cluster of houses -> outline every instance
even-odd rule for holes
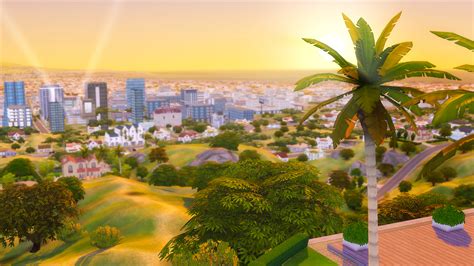
[[[302,143],[291,145],[287,145],[290,153],[280,152],[275,153],[275,156],[279,159],[284,162],[288,162],[289,159],[296,158],[301,154],[305,154],[309,161],[315,160],[323,158],[327,156],[327,151],[333,148],[333,140],[329,137],[321,138],[317,137],[316,140],[316,147],[312,147],[308,144]]]

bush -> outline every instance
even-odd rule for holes
[[[433,220],[438,223],[446,225],[453,226],[464,223],[465,219],[465,214],[461,210],[457,209],[450,205],[436,209],[433,213]]]
[[[260,159],[260,155],[258,154],[256,150],[243,150],[239,155],[239,161],[248,160],[258,160]]]
[[[459,186],[454,189],[454,195],[455,199],[459,200],[462,206],[463,205],[470,205],[474,200],[474,184],[464,184]]]
[[[346,227],[343,231],[343,239],[349,242],[361,245],[364,245],[368,243],[368,228],[366,223],[360,222],[356,222],[358,223],[353,223]]]
[[[409,192],[412,188],[412,183],[408,181],[401,181],[398,187],[400,192]]]
[[[308,160],[308,156],[305,154],[300,154],[299,156],[298,154],[297,160],[301,162],[309,161]]]
[[[445,181],[445,178],[444,178],[442,173],[438,171],[433,171],[429,173],[428,173],[426,177],[426,181],[429,182],[434,186],[437,184],[435,183],[441,183]]]
[[[353,210],[360,210],[362,206],[363,196],[359,191],[353,190],[348,190],[344,192],[344,199],[348,207]]]
[[[332,172],[331,173],[329,179],[329,183],[333,186],[343,189],[346,188],[346,189],[350,187],[350,180],[348,174],[344,171],[340,170],[336,170]]]
[[[377,146],[376,149],[376,160],[377,162],[381,162],[383,159],[383,157],[387,149],[383,146]]]
[[[444,167],[440,169],[440,171],[445,179],[448,181],[451,179],[456,177],[457,175],[457,170],[451,167]]]
[[[120,232],[117,228],[113,227],[111,227],[107,225],[108,226],[102,227],[102,226],[97,228],[90,236],[91,241],[91,245],[102,249],[107,248],[113,247],[119,243],[121,238],[120,233]]]
[[[276,131],[274,132],[274,136],[278,138],[282,137],[284,134],[283,132],[278,130],[279,131]]]
[[[35,148],[31,147],[27,147],[25,151],[28,153],[30,153],[30,154],[35,152],[37,150]]]
[[[348,160],[354,157],[355,154],[353,150],[351,149],[342,149],[339,154],[344,160]]]
[[[386,177],[393,173],[395,170],[392,164],[382,163],[377,166],[378,170]]]
[[[173,165],[167,164],[162,164],[153,171],[149,177],[148,182],[149,184],[159,186],[183,186],[184,184],[179,175],[176,169]]]
[[[232,150],[237,151],[239,145],[241,141],[239,134],[235,132],[231,131],[226,131],[214,137],[210,142],[210,146],[213,147],[220,147],[225,148],[229,150]]]
[[[414,152],[416,152],[416,148],[415,144],[414,144],[411,142],[403,142],[401,146],[400,147],[400,148],[407,156]]]
[[[11,146],[12,149],[15,150],[20,148],[21,146],[17,143],[13,143]]]
[[[73,242],[81,238],[82,236],[82,229],[80,223],[76,223],[76,222],[71,220],[71,221],[66,222],[63,228],[58,232],[58,239],[64,242]]]

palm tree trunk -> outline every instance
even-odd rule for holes
[[[122,174],[122,169],[121,162],[121,158],[120,157],[118,158],[119,164],[119,172],[121,176]]]
[[[366,172],[368,183],[367,188],[368,194],[368,243],[368,256],[369,254],[368,262],[370,266],[379,266],[378,238],[378,232],[377,193],[376,161],[375,150],[375,144],[372,139],[370,135],[365,131],[364,137],[365,147],[365,157]]]

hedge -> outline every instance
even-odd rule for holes
[[[450,205],[436,209],[433,213],[432,218],[436,223],[452,226],[456,226],[456,225],[464,223],[465,219],[465,214],[460,210]]]
[[[294,235],[288,239],[272,249],[268,252],[258,258],[250,263],[249,266],[279,266],[302,250],[307,247],[309,238],[307,234],[299,233]]]
[[[368,231],[367,224],[362,222],[355,222],[357,223],[353,223],[346,227],[343,231],[343,239],[349,242],[361,245],[364,245],[368,243]]]

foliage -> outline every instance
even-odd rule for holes
[[[207,162],[196,168],[195,175],[192,182],[191,181],[191,186],[199,191],[207,187],[210,182],[215,179],[223,176],[225,171],[230,165],[230,163],[222,163],[222,164],[214,162]]]
[[[444,178],[442,173],[438,171],[431,171],[433,172],[428,173],[426,177],[425,178],[427,182],[430,182],[434,187],[436,184],[437,183],[441,183],[445,181],[445,178]]]
[[[59,230],[58,235],[58,239],[64,242],[73,242],[81,238],[82,236],[83,230],[82,232],[81,224],[76,221],[73,219],[68,219],[65,223],[63,227]]]
[[[12,149],[15,150],[20,148],[21,147],[20,144],[16,143],[13,143],[11,146]]]
[[[376,153],[376,160],[377,162],[381,162],[383,159],[383,157],[387,149],[383,146],[377,146],[375,151]]]
[[[57,182],[58,182],[64,185],[72,194],[72,196],[76,203],[81,200],[84,199],[85,193],[85,191],[81,180],[76,177],[72,176],[73,177],[63,177],[59,178]]]
[[[451,41],[455,41],[456,44],[468,49],[471,51],[474,51],[474,41],[462,36],[455,33],[449,32],[430,31],[434,34],[444,39]],[[474,72],[474,65],[468,65],[467,64],[456,67],[456,69],[464,70],[470,72]]]
[[[353,150],[351,149],[342,149],[339,154],[344,160],[348,160],[354,157],[355,154]]]
[[[147,178],[148,173],[148,169],[144,166],[138,166],[136,171],[136,175],[142,179],[143,180],[146,176]]]
[[[220,241],[214,241],[210,240],[198,246],[199,247],[198,252],[194,254],[190,252],[180,254],[174,257],[172,263],[174,265],[182,265],[205,266],[209,265],[224,266],[231,266],[229,265],[238,266],[238,258],[234,250],[230,247],[228,243]]]
[[[281,130],[278,130],[274,132],[274,136],[278,138],[282,137],[284,134]]]
[[[356,211],[361,209],[362,205],[363,198],[364,198],[363,194],[356,190],[346,190],[343,195],[347,206],[351,209]]]
[[[51,160],[42,160],[38,165],[38,170],[39,174],[43,177],[45,177],[50,173],[54,171],[55,166],[55,162]]]
[[[256,150],[243,150],[239,155],[239,161],[248,160],[257,160],[262,159]]]
[[[362,170],[361,172],[360,168],[355,168],[351,170],[350,173],[351,176],[362,176]]]
[[[31,176],[32,176],[37,180],[39,180],[39,176],[36,171],[31,161],[31,160],[24,158],[16,158],[9,162],[5,167],[2,172],[5,173],[10,173],[14,174],[17,179],[17,180],[22,177]]]
[[[181,133],[183,129],[182,128],[181,126],[173,126],[173,131],[177,134]]]
[[[440,171],[445,179],[448,181],[451,179],[456,177],[457,176],[457,172],[456,169],[447,166],[440,169]]]
[[[15,183],[15,175],[12,174],[7,172],[8,173],[4,173],[0,181],[0,184],[4,185],[2,186],[4,187],[11,184]]]
[[[457,186],[454,190],[454,197],[463,205],[470,205],[474,200],[474,184],[464,184]]]
[[[297,160],[301,162],[309,161],[308,160],[308,156],[305,154],[300,154],[299,156],[298,154]]]
[[[33,147],[27,147],[25,150],[25,152],[30,153],[30,154],[35,152],[37,150]]]
[[[395,170],[392,164],[384,163],[382,163],[377,166],[378,170],[386,177],[393,173]]]
[[[412,188],[412,183],[409,181],[403,180],[403,182],[402,180],[398,186],[400,192],[409,192]]]
[[[221,178],[215,179],[204,189],[195,194],[195,198],[189,212],[193,218],[183,227],[183,233],[173,238],[163,249],[160,254],[161,259],[172,260],[174,256],[186,250],[196,250],[200,244],[210,240],[227,242],[238,254],[240,263],[246,264],[263,254],[267,250],[276,246],[299,231],[314,237],[339,232],[343,221],[336,210],[342,204],[342,199],[339,193],[328,185],[318,182],[317,169],[311,166],[297,162],[281,163],[276,163],[260,160],[246,160],[230,165]]]
[[[414,143],[410,142],[403,142],[400,148],[407,156],[414,152],[416,152],[416,145]]]
[[[350,187],[350,179],[347,173],[347,172],[340,170],[335,170],[333,171],[332,171],[328,180],[331,185],[341,189],[346,189]]]
[[[164,163],[168,162],[169,159],[165,149],[161,147],[156,147],[158,148],[153,148],[148,156],[149,157],[149,161],[152,162]]]
[[[361,245],[364,245],[368,243],[368,227],[366,223],[360,222],[356,222],[358,223],[353,223],[347,226],[343,231],[343,239],[349,242]]]
[[[360,189],[361,188],[365,181],[365,178],[362,176],[358,176],[357,179],[357,185]]]
[[[226,131],[222,133],[221,133],[213,138],[212,139],[210,143],[211,148],[212,147],[220,147],[225,148],[229,150],[233,150],[237,151],[238,147],[241,142],[241,140],[238,133],[231,131]]]
[[[22,242],[26,240],[33,242],[33,246],[30,252],[37,252],[44,243],[49,239],[54,240],[68,218],[76,217],[78,213],[75,201],[72,197],[72,193],[66,189],[63,185],[57,182],[43,181],[33,186],[29,187],[22,185],[14,185],[5,187],[0,193],[0,233],[0,241],[4,247],[7,245],[13,246],[18,238]]]
[[[112,247],[120,243],[121,237],[119,229],[105,225],[107,226],[102,226],[98,227],[95,231],[90,234],[91,244],[92,245],[101,249],[108,248]]]
[[[183,182],[179,177],[178,173],[176,169],[173,165],[167,164],[163,164],[154,169],[153,171],[148,178],[148,183],[152,185],[161,186],[180,186],[184,185]]]
[[[446,225],[453,226],[464,223],[465,219],[465,213],[460,210],[455,208],[451,205],[448,205],[443,207],[435,209],[434,211],[432,217],[435,222]]]
[[[448,124],[446,124],[442,126],[439,130],[439,132],[440,136],[444,137],[448,137],[452,135],[452,130],[450,125]]]
[[[307,234],[297,233],[285,241],[250,263],[249,266],[273,266],[282,265],[290,258],[294,256],[302,250],[307,248],[309,239]]]
[[[244,131],[244,126],[240,124],[234,123],[227,123],[223,125],[219,128],[219,129],[223,131]]]
[[[132,156],[128,157],[124,160],[125,165],[126,164],[129,165],[132,169],[136,169],[138,166],[138,162],[137,158],[136,158]]]

